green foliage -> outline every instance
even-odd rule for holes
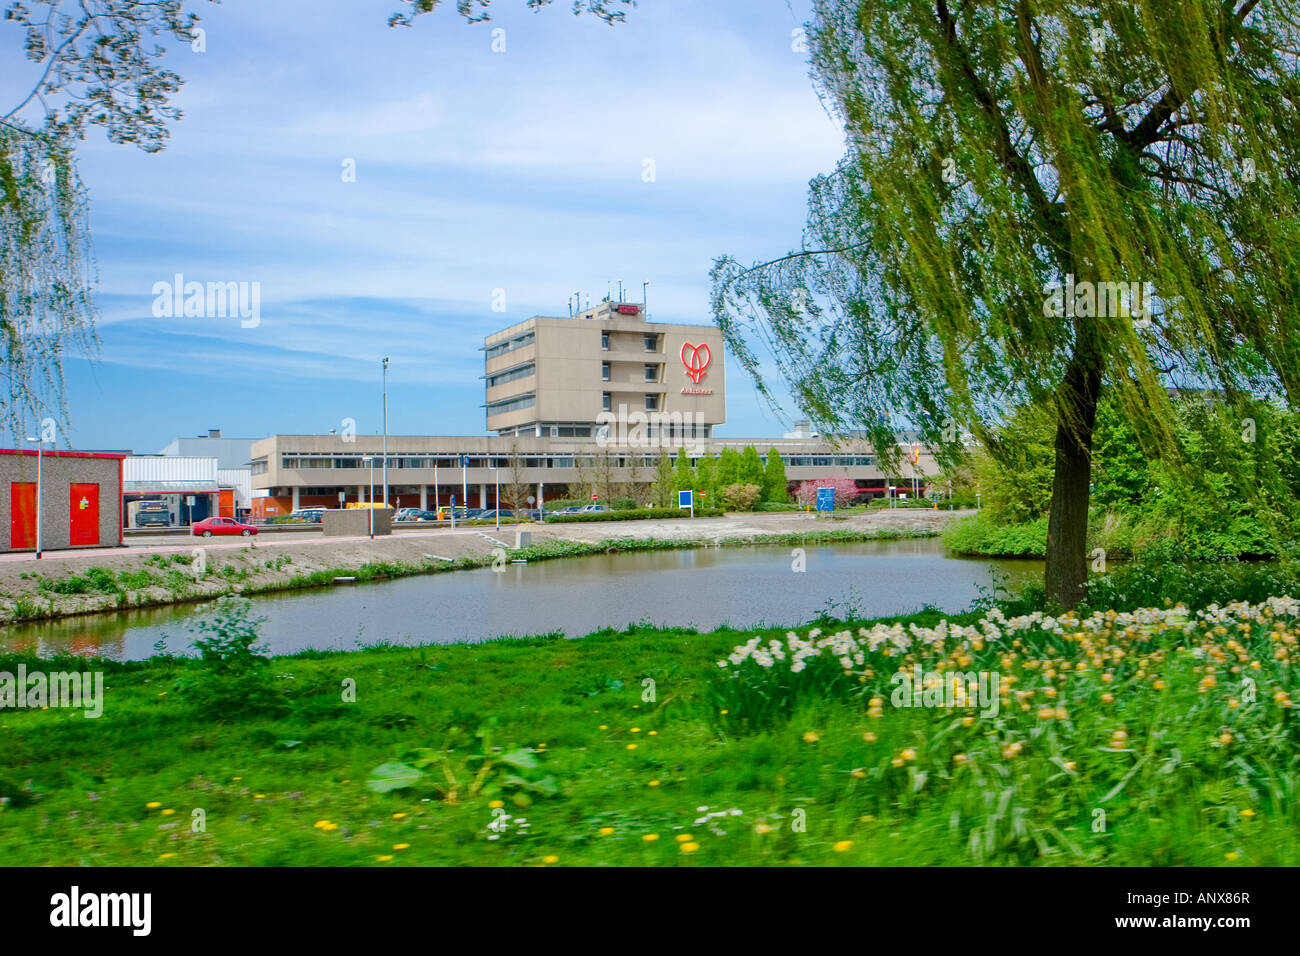
[[[245,598],[226,596],[219,599],[212,614],[197,621],[190,631],[196,635],[192,645],[200,654],[200,665],[182,679],[179,686],[183,697],[193,703],[197,711],[207,716],[231,720],[240,719],[248,715],[281,713],[287,709],[285,697],[275,689],[265,648],[257,644],[259,627],[266,619],[253,617],[252,602]]]
[[[716,483],[719,488],[724,488],[740,481],[741,465],[741,454],[732,448],[724,448],[720,454],[716,474]]]
[[[628,511],[637,509],[639,506],[637,501],[632,498],[617,498],[610,503],[610,507],[615,511]]]
[[[762,487],[762,498],[763,502],[782,503],[788,502],[788,486],[784,464],[778,452],[774,447],[770,447],[767,456],[763,474]]]
[[[723,489],[722,494],[728,510],[737,511],[751,511],[759,501],[761,494],[761,488],[758,484],[748,483],[743,484],[737,483]]]
[[[742,484],[751,484],[762,487],[765,477],[764,462],[753,445],[746,445],[741,455],[737,470],[737,481]]]
[[[657,460],[652,499],[655,507],[662,508],[670,507],[674,504],[676,479],[672,460],[665,451],[661,451]]]
[[[1046,551],[1047,523],[1046,517],[1022,524],[999,524],[982,512],[952,521],[946,526],[942,534],[943,545],[954,554],[996,557],[1042,557]]]
[[[675,465],[675,491],[693,490],[695,475],[685,448],[681,447],[678,452]]]

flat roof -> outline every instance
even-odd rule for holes
[[[46,456],[77,458],[124,459],[131,456],[125,453],[107,452],[90,452],[47,450],[42,450],[41,455]],[[21,455],[36,456],[39,452],[35,449],[6,449],[0,448],[0,455]]]

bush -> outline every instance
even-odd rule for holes
[[[672,508],[647,508],[629,512],[627,511],[617,512],[611,511],[569,515],[551,515],[546,518],[546,523],[563,523],[601,521],[617,521],[662,518],[672,518],[689,517],[689,510]],[[714,508],[703,508],[696,506],[695,517],[717,517],[724,513],[722,509]]]
[[[1023,524],[1001,524],[991,520],[982,512],[949,523],[942,533],[943,545],[954,554],[999,557],[1041,557],[1045,554],[1047,538],[1047,518],[1042,518]]]
[[[629,498],[619,498],[613,500],[610,505],[613,510],[618,511],[623,511],[636,510],[639,506],[635,499]]]
[[[736,511],[751,511],[761,496],[761,488],[758,484],[738,483],[727,486],[722,492],[723,499],[729,509]]]
[[[257,644],[259,627],[266,619],[253,617],[251,600],[228,596],[219,599],[213,614],[197,621],[190,631],[197,636],[191,645],[200,652],[200,659],[181,682],[182,696],[191,701],[203,716],[218,717],[281,713],[287,709],[287,702],[271,683],[270,660],[264,654],[266,648]]]
[[[802,505],[816,507],[817,489],[829,487],[834,489],[835,495],[835,508],[844,508],[850,506],[858,495],[859,491],[852,479],[838,477],[812,480],[807,480],[800,483],[795,493],[795,500]]]

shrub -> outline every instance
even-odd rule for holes
[[[280,713],[287,709],[287,701],[274,689],[265,647],[258,645],[259,628],[265,619],[252,616],[252,602],[245,598],[227,596],[218,600],[213,614],[198,620],[191,630],[196,636],[192,645],[200,654],[200,659],[181,682],[182,696],[194,703],[204,716],[233,716]]]
[[[762,491],[760,485],[747,483],[743,484],[737,483],[725,487],[722,493],[724,501],[730,510],[739,511],[752,511],[761,496]]]
[[[802,481],[795,492],[795,500],[802,505],[816,507],[817,489],[829,487],[835,490],[835,508],[845,508],[852,504],[859,491],[852,479],[840,477],[834,477]]]
[[[1021,524],[1003,524],[993,521],[982,512],[949,523],[942,533],[943,545],[955,554],[1000,557],[1041,557],[1045,554],[1047,535],[1047,518]]]
[[[618,498],[611,501],[611,508],[615,511],[623,511],[634,510],[638,508],[638,504],[635,499],[629,498]]]

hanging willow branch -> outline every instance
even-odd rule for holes
[[[886,461],[896,453],[893,422],[901,415],[948,459],[961,454],[955,436],[969,430],[996,448],[995,426],[1014,407],[1041,403],[1069,433],[1088,433],[1066,379],[1067,368],[1095,368],[1151,453],[1175,458],[1169,387],[1210,389],[1232,404],[1272,390],[1300,396],[1300,234],[1297,4],[1292,0],[1155,0],[1082,3],[1057,0],[814,0],[811,72],[824,101],[846,130],[847,153],[834,171],[812,181],[803,244],[787,257],[746,267],[726,256],[714,265],[713,313],[730,347],[770,398],[762,370],[771,361],[803,409],[827,432],[864,428]],[[1139,322],[1127,306],[1088,317],[1044,314],[1048,285],[1076,281],[1151,283],[1153,315]]]

